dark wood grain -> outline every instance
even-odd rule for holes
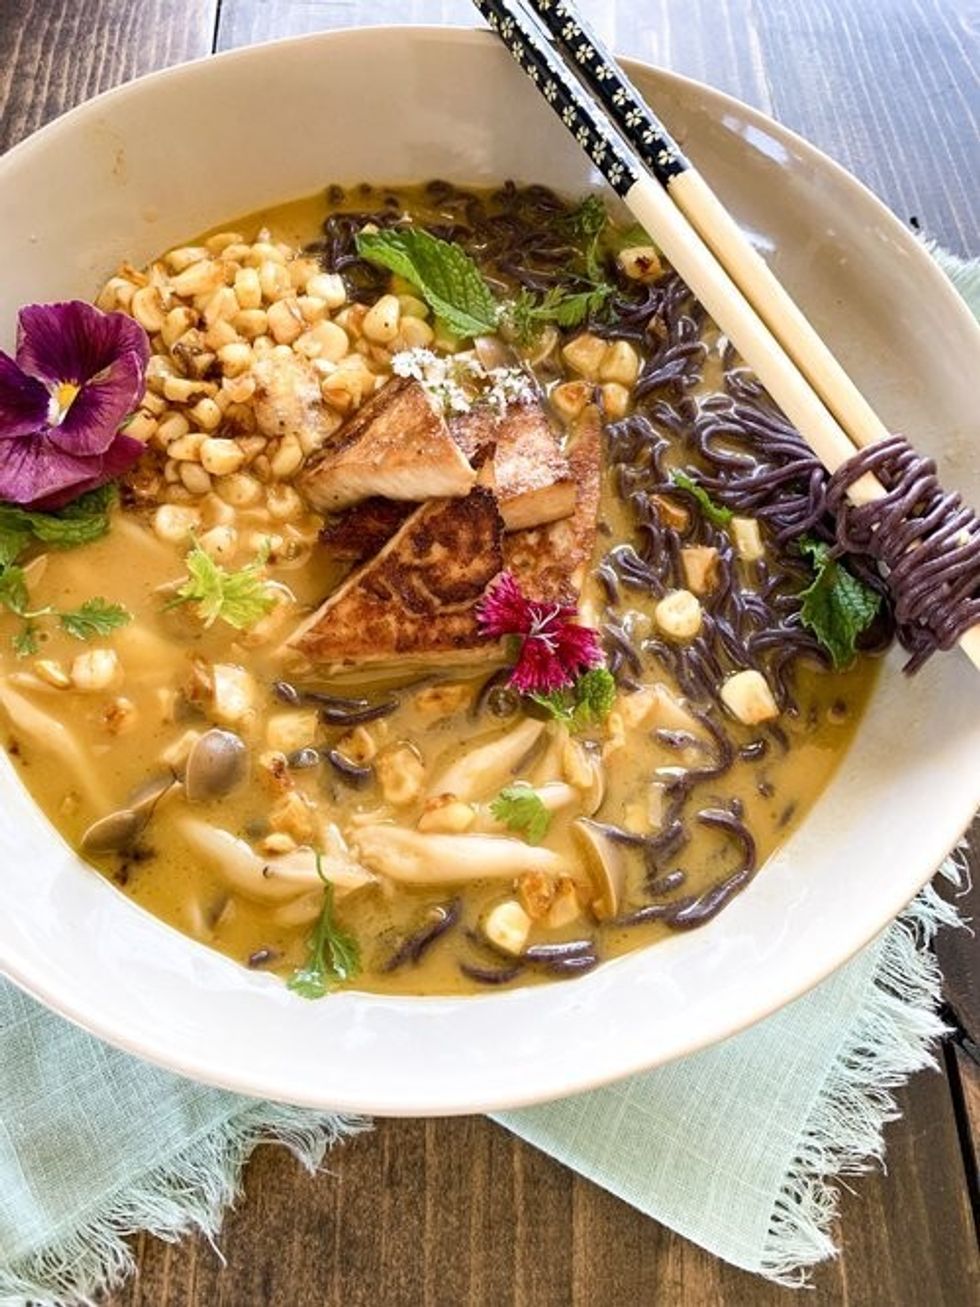
[[[616,50],[653,62],[709,83],[767,111],[814,142],[857,174],[905,221],[913,220],[946,247],[965,255],[980,249],[980,4],[973,0],[594,0],[583,0],[582,8]],[[470,0],[240,0],[223,0],[218,41],[220,49],[288,34],[367,24],[443,22],[477,26]]]
[[[602,1307],[654,1302],[660,1307],[769,1307],[801,1300],[724,1264],[480,1118],[387,1123],[333,1153],[327,1173],[310,1178],[281,1149],[261,1148],[246,1171],[245,1196],[227,1222],[220,1242],[226,1263],[200,1238],[169,1245],[143,1235],[134,1240],[140,1273],[107,1307],[504,1307]],[[898,210],[962,252],[980,250],[980,134],[980,4],[965,0],[596,0],[584,7],[617,48],[703,79],[770,111],[840,158]],[[220,48],[294,33],[367,22],[474,21],[463,0],[220,0],[182,0],[0,0],[0,149],[71,105],[137,73],[207,51],[215,34]],[[963,1051],[950,1052],[947,1076],[921,1074],[898,1096],[902,1117],[887,1130],[889,1173],[863,1176],[843,1197],[839,1227],[842,1256],[815,1274],[820,1307],[970,1307],[980,1299],[980,1270],[969,1205],[970,1128],[980,1121],[980,1071]],[[976,954],[968,935],[941,943],[950,1001],[976,1035]]]

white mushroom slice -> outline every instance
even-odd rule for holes
[[[528,718],[507,734],[470,751],[434,779],[428,790],[430,795],[450,794],[459,799],[468,801],[489,795],[513,778],[514,770],[537,741],[544,728],[544,722]]]
[[[75,736],[65,725],[6,684],[0,683],[0,703],[8,715],[15,730],[20,731],[50,757],[57,759],[67,787],[74,787],[99,810],[105,810],[110,804],[98,779],[99,769],[92,766],[91,761]]]
[[[301,847],[291,853],[263,858],[245,841],[224,830],[192,817],[185,817],[178,821],[177,826],[187,843],[216,869],[236,892],[253,899],[272,902],[286,900],[321,887],[315,850]],[[356,863],[329,850],[320,859],[320,870],[324,878],[332,883],[338,891],[350,891],[372,882],[374,878]]]
[[[557,877],[567,871],[566,860],[550,850],[529,845],[522,840],[489,834],[427,834],[390,825],[378,825],[358,829],[351,838],[355,854],[367,867],[396,881],[420,884],[449,884],[487,878],[511,879],[525,872],[539,872]]]
[[[592,910],[600,921],[612,917],[619,913],[626,877],[626,863],[622,848],[611,840],[597,823],[584,818],[573,822],[572,829],[585,856],[586,863],[594,884],[596,895],[592,903]]]

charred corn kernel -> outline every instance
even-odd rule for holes
[[[245,459],[244,453],[233,440],[215,437],[209,437],[202,441],[199,452],[202,466],[209,474],[220,477],[230,476],[241,468]]]
[[[189,298],[211,292],[224,283],[224,270],[211,259],[203,259],[192,264],[174,277],[171,283],[172,290],[179,296]]]
[[[482,922],[483,932],[488,940],[500,950],[516,956],[521,953],[527,941],[531,925],[531,919],[520,903],[515,900],[507,900],[493,907]]]
[[[476,818],[476,811],[472,806],[450,795],[441,795],[427,800],[423,811],[418,820],[417,827],[420,831],[438,833],[462,833],[470,829]]]
[[[270,826],[276,831],[288,834],[298,843],[309,843],[315,836],[315,811],[309,800],[299,790],[292,790],[281,798],[269,814]]]
[[[187,246],[173,249],[164,255],[164,262],[172,273],[180,273],[192,265],[208,258],[209,250],[202,246]]]
[[[206,330],[204,339],[208,349],[218,352],[227,345],[241,342],[241,337],[228,320],[218,320]]]
[[[121,679],[122,669],[118,656],[113,649],[98,648],[89,650],[75,657],[72,663],[70,677],[73,686],[76,690],[87,693],[99,692],[109,688]]]
[[[764,557],[765,549],[758,520],[753,518],[735,516],[731,519],[730,526],[731,534],[738,554],[743,560],[749,562],[756,561]]]
[[[117,696],[108,703],[102,713],[102,724],[107,733],[116,736],[128,733],[137,725],[139,715],[136,706],[133,701],[123,696]]]
[[[179,474],[178,465],[173,459],[167,459],[164,468],[164,477],[166,482],[171,483],[179,482]]]
[[[217,255],[226,251],[228,247],[242,242],[243,238],[241,233],[230,231],[225,231],[214,234],[205,241],[206,248],[213,255]]]
[[[688,590],[680,589],[667,593],[657,604],[654,611],[655,620],[660,630],[672,640],[683,641],[693,639],[701,629],[702,621],[702,609],[697,597]]]
[[[158,538],[165,542],[180,545],[184,544],[200,524],[200,514],[197,509],[176,504],[164,504],[157,508],[153,520],[153,529]]]
[[[167,410],[166,402],[162,396],[148,390],[144,395],[141,402],[141,407],[155,417],[159,418],[166,414]]]
[[[628,411],[630,402],[630,391],[622,384],[615,382],[606,382],[601,387],[602,408],[606,417],[613,420],[617,420],[625,416]]]
[[[287,485],[272,485],[267,492],[267,505],[270,515],[276,520],[282,522],[294,520],[303,513],[303,503],[296,491]]]
[[[238,333],[247,340],[252,340],[266,333],[269,326],[267,312],[262,308],[242,309],[232,320],[231,324]]]
[[[288,272],[292,286],[297,290],[303,290],[311,278],[317,274],[319,270],[318,264],[314,260],[309,258],[298,257],[291,260],[288,265]]]
[[[339,274],[319,273],[309,278],[306,284],[306,291],[308,295],[315,296],[323,300],[330,311],[343,307],[347,300],[346,289],[342,278]]]
[[[260,500],[262,493],[261,485],[255,478],[245,473],[240,472],[221,477],[217,483],[216,488],[218,493],[225,502],[237,508],[245,508],[253,506]]]
[[[711,591],[717,583],[719,570],[719,556],[716,548],[709,546],[686,546],[681,549],[682,564],[689,589],[696,595],[704,595]]]
[[[589,332],[581,334],[570,341],[562,348],[562,357],[573,370],[589,380],[597,380],[607,349],[607,342]]]
[[[251,246],[243,240],[230,243],[221,253],[221,259],[226,263],[243,263],[251,256]]]
[[[580,918],[582,914],[582,904],[574,881],[570,878],[562,878],[558,883],[554,897],[544,921],[545,926],[549,929],[561,929]]]
[[[170,442],[167,447],[167,453],[168,457],[178,461],[199,461],[201,447],[206,437],[202,432],[190,431],[180,437]]]
[[[406,743],[400,743],[385,750],[378,755],[375,766],[378,779],[385,800],[395,806],[404,806],[413,802],[420,796],[424,784],[425,770],[420,756],[413,746]]]
[[[350,341],[346,331],[335,323],[325,320],[312,327],[301,339],[311,342],[300,351],[310,356],[337,363],[349,353]]]
[[[271,469],[275,478],[281,480],[287,479],[297,471],[303,462],[303,450],[297,438],[286,436],[281,441],[278,449],[271,459]]]
[[[473,693],[471,687],[464,683],[448,683],[424,688],[415,695],[413,705],[417,711],[437,719],[448,717],[462,710],[472,701]]]
[[[146,370],[146,381],[149,389],[162,396],[166,380],[175,376],[177,372],[174,362],[168,357],[154,353],[149,359]]]
[[[219,322],[228,322],[243,308],[234,290],[227,286],[221,286],[209,297],[203,311],[204,322],[209,328]]]
[[[207,494],[211,487],[211,479],[206,470],[197,462],[181,462],[179,466],[179,473],[180,479],[185,488],[194,496],[201,496]]]
[[[268,720],[266,727],[266,743],[270,748],[287,754],[315,743],[319,730],[319,718],[316,709],[302,709],[273,714]]]
[[[162,329],[165,317],[165,308],[159,289],[154,286],[145,286],[134,292],[130,304],[130,311],[138,323],[151,335],[159,333]]]
[[[163,395],[170,401],[176,403],[192,403],[203,397],[212,396],[216,393],[217,387],[211,382],[202,379],[173,376],[165,379],[163,386]]]
[[[365,765],[373,760],[377,753],[377,745],[370,731],[363,725],[354,728],[341,737],[336,746],[339,752],[347,759],[357,765]]]
[[[606,347],[599,368],[599,380],[609,382],[615,382],[630,388],[635,382],[639,371],[640,361],[638,352],[630,342],[622,340],[617,340],[609,343]]]
[[[188,419],[183,413],[172,411],[159,420],[156,434],[158,443],[168,446],[173,442],[185,436],[190,431],[190,424]]]
[[[190,409],[188,415],[194,422],[196,427],[205,432],[213,431],[220,425],[222,418],[222,411],[214,399],[206,396]]]
[[[297,847],[296,841],[291,835],[284,831],[274,831],[262,838],[260,845],[262,852],[274,856],[293,852]]]
[[[257,701],[257,687],[254,678],[242,667],[232,664],[214,664],[211,669],[212,689],[211,710],[216,720],[227,725],[237,725],[249,719],[254,712]]]
[[[247,343],[237,341],[218,348],[217,355],[223,372],[226,377],[232,377],[237,376],[248,370],[252,365],[254,356],[251,348]]]
[[[234,291],[240,310],[259,309],[262,303],[262,290],[258,272],[254,267],[241,268],[236,274],[234,281]]]
[[[269,330],[273,339],[279,344],[290,344],[302,334],[306,325],[298,303],[294,298],[283,298],[272,304],[267,312]]]
[[[115,309],[128,309],[137,288],[124,277],[113,277],[105,284],[96,301],[97,306],[105,311],[111,311]]]
[[[761,673],[753,669],[748,669],[730,676],[721,687],[721,697],[724,704],[738,720],[747,725],[754,725],[778,717],[779,710],[768,684]]]
[[[403,316],[400,321],[398,333],[391,345],[393,350],[400,349],[428,348],[434,341],[435,334],[432,327],[420,317],[410,316]]]
[[[254,376],[249,373],[245,373],[237,376],[223,378],[221,389],[234,405],[244,405],[251,399],[255,392],[257,383]],[[246,425],[251,429],[254,419],[250,411]]]
[[[429,306],[414,294],[398,294],[397,297],[402,317],[410,317],[420,319],[428,318],[430,314]]]
[[[200,545],[211,558],[218,562],[225,563],[233,557],[237,549],[237,531],[231,525],[217,525],[204,532],[199,538]]]
[[[231,525],[235,523],[237,516],[235,509],[224,501],[212,491],[200,506],[203,524],[208,527],[219,525]]]
[[[158,426],[156,418],[145,409],[141,407],[124,426],[124,434],[145,443],[156,433]]]
[[[70,677],[59,661],[51,659],[40,659],[33,664],[33,669],[36,675],[47,684],[55,688],[62,689],[69,688],[72,683]]]
[[[279,260],[266,258],[261,264],[258,270],[258,277],[263,297],[267,301],[274,302],[290,294],[293,288],[289,272],[286,266]]]
[[[559,416],[566,420],[572,420],[579,416],[591,400],[594,388],[587,380],[561,383],[550,392],[551,403]]]
[[[624,248],[618,254],[617,261],[624,274],[630,279],[640,281],[654,281],[662,275],[663,268],[657,249],[651,245],[639,245]]]
[[[249,257],[256,267],[260,267],[263,262],[269,260],[282,264],[286,263],[286,254],[283,249],[271,242],[268,229],[263,229],[252,246]]]
[[[539,921],[546,917],[554,901],[558,883],[551,877],[539,872],[524,873],[517,878],[516,887],[518,898],[522,907],[533,921]]]
[[[306,295],[301,295],[295,300],[304,323],[308,325],[314,325],[323,320],[327,307],[325,301],[316,296]]]

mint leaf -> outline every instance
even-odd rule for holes
[[[295,971],[287,983],[289,989],[307,999],[317,999],[326,995],[337,982],[347,981],[356,975],[360,968],[359,947],[356,939],[341,927],[334,917],[333,885],[323,876],[321,865],[321,853],[316,851],[317,872],[324,885],[324,898],[321,912],[310,937],[308,958],[304,966]]]
[[[29,525],[5,518],[4,509],[0,507],[0,568],[5,568],[14,563],[29,543],[32,537],[32,533]]]
[[[13,561],[5,556],[17,537],[21,537],[21,548],[32,538],[56,548],[72,548],[99,538],[108,532],[110,513],[118,498],[118,493],[114,485],[107,485],[86,493],[64,508],[51,512],[28,510],[9,504],[0,504],[0,560]]]
[[[245,629],[255,624],[275,605],[274,597],[268,593],[264,572],[266,556],[262,553],[252,562],[235,571],[228,571],[215,561],[195,542],[185,560],[188,576],[166,607],[174,607],[186,602],[195,603],[204,625],[209,626],[219,618],[237,629]]]
[[[530,694],[530,698],[550,713],[555,719],[568,725],[572,731],[584,730],[602,723],[611,711],[616,695],[616,684],[612,675],[605,667],[596,667],[581,674],[572,687],[543,694]]]
[[[856,577],[838,560],[832,557],[830,547],[819,540],[805,536],[796,542],[800,552],[812,564],[815,574],[813,583],[801,592],[801,619],[829,653],[836,669],[849,664],[855,656],[857,639],[872,624],[881,606],[881,595]]]
[[[28,612],[29,597],[24,570],[15,564],[5,568],[0,577],[0,602],[14,613],[23,616]]]
[[[670,473],[673,484],[686,491],[694,497],[707,520],[719,527],[726,527],[731,521],[734,515],[732,510],[715,502],[704,488],[696,482],[685,471],[674,469]]]
[[[476,264],[462,248],[433,236],[420,228],[407,227],[374,232],[360,232],[355,242],[360,256],[403,277],[416,287],[435,314],[457,337],[471,337],[492,332],[496,329],[498,313],[495,299]]]
[[[489,805],[492,816],[505,825],[507,829],[524,833],[529,843],[533,845],[540,843],[547,833],[551,820],[551,814],[533,788],[525,783],[518,782],[505,787]]]
[[[109,602],[101,597],[95,597],[84,602],[78,609],[59,612],[60,625],[68,634],[79,640],[89,640],[98,636],[103,636],[128,623],[132,616],[128,610],[121,605]]]

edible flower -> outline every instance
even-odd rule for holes
[[[120,431],[120,427],[142,398],[150,345],[140,324],[120,312],[106,313],[81,300],[27,305],[19,311],[16,359],[0,350],[0,500],[41,509],[57,508],[123,474],[143,453],[143,444]]]
[[[531,600],[524,594],[512,572],[503,572],[480,602],[477,613],[482,635],[492,638],[515,636],[521,640],[518,657],[507,683],[521,694],[548,694],[573,684],[580,673],[602,664],[604,660],[596,631],[577,622],[577,612],[575,607]]]

